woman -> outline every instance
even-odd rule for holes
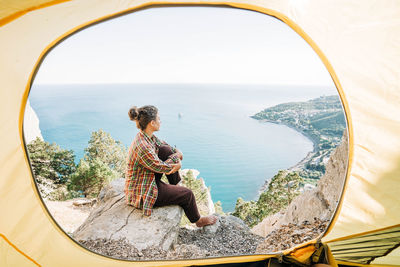
[[[161,123],[157,108],[150,105],[139,108],[133,107],[128,112],[130,119],[136,122],[136,125],[139,130],[130,147],[128,154],[125,187],[126,203],[142,210],[144,215],[150,216],[153,207],[159,207],[169,205],[178,205],[182,207],[190,222],[194,223],[199,227],[213,224],[217,221],[217,216],[200,216],[197,207],[193,193],[190,189],[177,185],[181,179],[178,171],[181,167],[181,162],[183,155],[179,150],[170,146],[164,141],[157,138],[153,133],[159,130]],[[163,172],[168,177],[169,184],[162,182],[161,179]]]

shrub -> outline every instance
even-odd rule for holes
[[[197,179],[194,176],[192,171],[188,170],[185,175],[182,175],[182,185],[192,190],[196,200],[196,202],[200,215],[204,216],[209,215],[209,207],[208,196],[208,192],[210,188],[205,187],[203,180],[201,178]],[[218,203],[214,203],[215,210],[223,214],[221,203],[217,202]],[[186,216],[182,216],[181,225],[189,224],[190,223]],[[163,179],[167,180],[164,174]]]
[[[114,179],[117,178],[118,174],[109,168],[109,166],[97,158],[91,161],[87,161],[83,159],[79,163],[76,171],[71,177],[68,187],[69,190],[80,191],[86,197],[97,197],[98,193],[99,193],[103,186],[107,184]]]
[[[106,164],[109,168],[117,173],[120,177],[124,177],[125,173],[127,152],[126,148],[119,140],[114,140],[110,134],[100,129],[99,131],[93,132],[89,141],[88,142],[88,146],[85,150],[85,154],[84,159],[89,162],[91,162],[95,160],[99,160]]]
[[[246,222],[249,226],[253,226],[261,221],[266,217],[279,211],[287,207],[295,197],[300,194],[299,187],[304,182],[297,172],[292,172],[288,173],[284,171],[279,171],[269,182],[267,190],[261,193],[257,201],[245,201],[239,197],[236,203],[235,210],[232,215],[240,218]]]
[[[37,138],[27,145],[28,154],[29,156],[33,172],[37,180],[48,179],[57,184],[63,184],[67,183],[70,176],[75,170],[75,156],[72,150],[66,150],[62,149],[54,143],[50,144],[37,137]]]

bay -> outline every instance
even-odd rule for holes
[[[312,142],[300,133],[286,126],[270,123],[263,123],[249,117],[262,109],[282,103],[296,101],[304,101],[324,95],[337,94],[336,89],[331,87],[306,86],[203,84],[59,84],[55,85],[33,85],[29,97],[30,102],[39,117],[42,134],[45,140],[59,144],[63,149],[73,149],[79,162],[92,132],[101,129],[109,133],[128,147],[137,133],[136,124],[129,120],[128,111],[131,106],[155,105],[158,109],[161,119],[161,130],[155,133],[158,137],[179,148],[184,153],[183,168],[198,169],[207,186],[211,187],[211,194],[214,202],[220,200],[225,212],[233,211],[237,198],[241,197],[246,200],[256,199],[261,185],[281,169],[285,169],[297,163],[313,148]]]

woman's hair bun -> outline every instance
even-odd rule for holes
[[[134,107],[130,108],[128,114],[130,118],[130,120],[134,121],[134,120],[138,119],[138,116],[139,112],[137,107],[136,106],[132,106]]]
[[[155,106],[149,105],[148,105],[138,108],[134,106],[129,109],[128,114],[131,120],[136,122],[137,123],[137,127],[142,130],[145,130],[147,126],[152,120],[156,120],[157,118],[158,110]]]

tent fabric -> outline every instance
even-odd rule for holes
[[[368,264],[372,262],[376,259],[388,254],[400,246],[400,226],[399,226],[363,234],[352,237],[331,242],[329,244],[332,253],[336,260],[358,263],[364,264]]]
[[[175,1],[115,0],[28,1],[0,0],[0,60],[0,112],[0,207],[2,215],[0,222],[0,233],[21,251],[43,266],[124,266],[132,263],[102,256],[86,250],[69,238],[51,217],[41,199],[35,184],[25,150],[22,126],[25,106],[32,81],[41,61],[56,44],[75,32],[91,25],[141,8],[171,4],[190,5],[222,5],[252,10],[274,16],[286,23],[311,45],[328,69],[337,88],[345,109],[349,132],[349,163],[345,188],[335,217],[322,241],[332,247],[333,253],[343,244],[334,241],[363,233],[391,227],[400,224],[399,202],[400,148],[400,2],[396,0],[333,0],[329,1],[311,0],[238,0],[226,2],[200,1]],[[272,255],[254,255],[237,257],[187,261],[136,262],[140,266],[175,266],[191,264],[210,264],[264,260]],[[400,250],[396,248],[386,254],[375,258],[369,266],[400,265]],[[2,239],[0,256],[7,255],[7,260],[24,264],[20,254],[11,249]],[[33,262],[27,260],[26,267]],[[357,260],[348,258],[349,263]]]
[[[0,266],[39,266],[39,264],[29,257],[29,256],[25,254],[12,244],[5,236],[0,234]]]
[[[50,0],[52,1],[46,0],[19,0],[17,1],[3,1],[0,11],[0,26],[1,26],[31,11],[38,9],[43,8],[63,2],[70,0]]]
[[[399,261],[400,263],[400,247],[399,247],[390,252],[390,257],[380,257],[375,259],[372,263],[374,264],[389,265],[393,265],[395,262],[397,266]]]

